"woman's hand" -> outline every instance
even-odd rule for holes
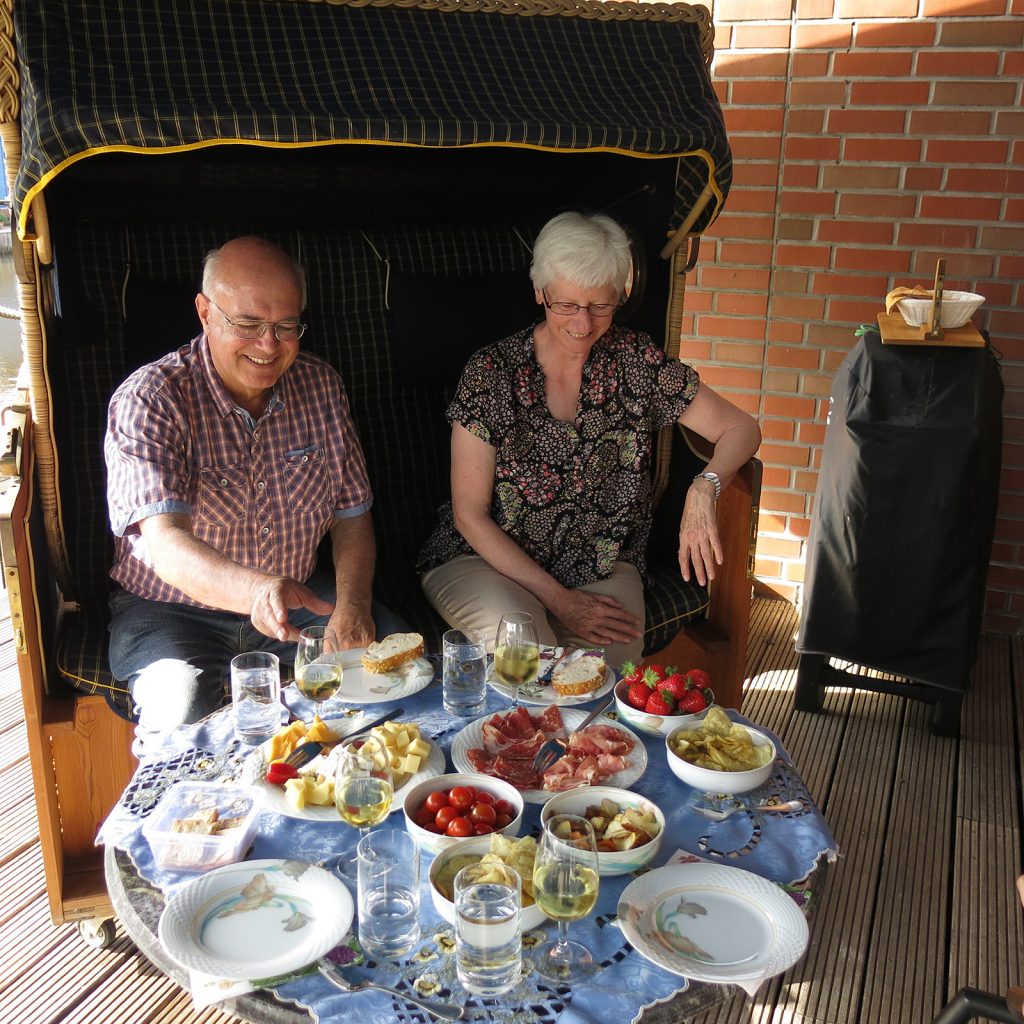
[[[718,530],[713,485],[710,481],[698,480],[693,483],[688,491],[680,524],[679,543],[679,561],[682,577],[689,582],[691,578],[691,567],[698,583],[703,586],[715,577],[716,566],[723,563],[723,551]]]
[[[574,634],[597,646],[605,646],[612,643],[627,643],[642,635],[641,622],[623,607],[619,601],[608,595],[595,594],[578,590],[565,590],[563,594],[549,609]]]

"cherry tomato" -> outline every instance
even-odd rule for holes
[[[445,833],[447,836],[458,837],[466,837],[474,834],[473,826],[467,818],[460,816],[455,816],[448,824]]]
[[[497,817],[497,813],[492,805],[478,802],[473,807],[470,812],[470,817],[474,825],[482,825],[493,826]]]
[[[414,818],[415,824],[425,827],[430,823],[434,822],[435,816],[425,804],[416,814]]]
[[[435,816],[435,822],[441,830],[445,830],[453,819],[459,817],[459,813],[457,809],[451,806],[444,806],[438,810]]]
[[[505,814],[509,816],[510,820],[515,817],[515,807],[508,801],[499,797],[494,803],[494,807],[497,814]]]
[[[493,805],[497,799],[491,793],[484,791],[478,791],[476,795],[476,804],[486,804]]]
[[[507,814],[497,814],[494,823],[494,829],[499,830],[504,828],[511,824],[513,818]]]
[[[449,793],[449,803],[460,811],[467,811],[474,805],[476,798],[476,792],[474,788],[469,786],[458,786],[451,789]]]
[[[431,822],[423,826],[426,830],[432,833],[441,835],[444,834],[444,830],[437,826],[437,823]]]
[[[431,793],[426,799],[425,803],[425,807],[435,814],[443,807],[448,806],[449,800],[447,793],[444,790]]]
[[[476,835],[485,835],[493,833],[495,830],[491,825],[483,824],[474,824],[474,831]]]

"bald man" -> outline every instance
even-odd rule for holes
[[[111,397],[105,443],[109,516],[115,537],[110,654],[113,675],[129,684],[139,717],[134,751],[139,756],[161,743],[175,726],[197,721],[222,705],[230,659],[243,651],[266,650],[291,662],[299,630],[310,624],[326,624],[337,633],[344,648],[360,647],[405,625],[371,599],[376,550],[370,514],[372,494],[342,379],[327,363],[300,350],[306,294],[304,271],[286,252],[261,238],[235,238],[205,257],[202,290],[194,300],[203,331],[190,344],[133,372]],[[334,572],[315,573],[319,542],[330,534]]]

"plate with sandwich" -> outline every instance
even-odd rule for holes
[[[540,673],[536,682],[518,687],[506,685],[494,674],[493,663],[488,666],[487,682],[497,692],[510,699],[517,697],[523,704],[569,706],[587,703],[611,691],[616,683],[616,673],[605,664],[602,650],[574,650],[567,648],[542,648]]]
[[[420,633],[395,633],[364,648],[355,648],[333,655],[342,666],[342,681],[334,699],[351,704],[373,704],[401,700],[424,689],[433,679],[434,667],[424,656],[424,639]]]

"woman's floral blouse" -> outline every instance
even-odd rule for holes
[[[468,362],[446,416],[497,449],[492,514],[494,521],[563,586],[574,588],[609,576],[617,559],[629,562],[646,576],[644,553],[650,528],[650,468],[654,431],[677,420],[695,396],[700,381],[694,369],[668,357],[647,335],[615,324],[595,344],[584,367],[575,425],[551,416],[545,401],[545,376],[535,356],[532,327],[477,352]],[[419,569],[426,570],[472,550],[455,527],[450,501],[440,509],[441,521],[420,554]]]

